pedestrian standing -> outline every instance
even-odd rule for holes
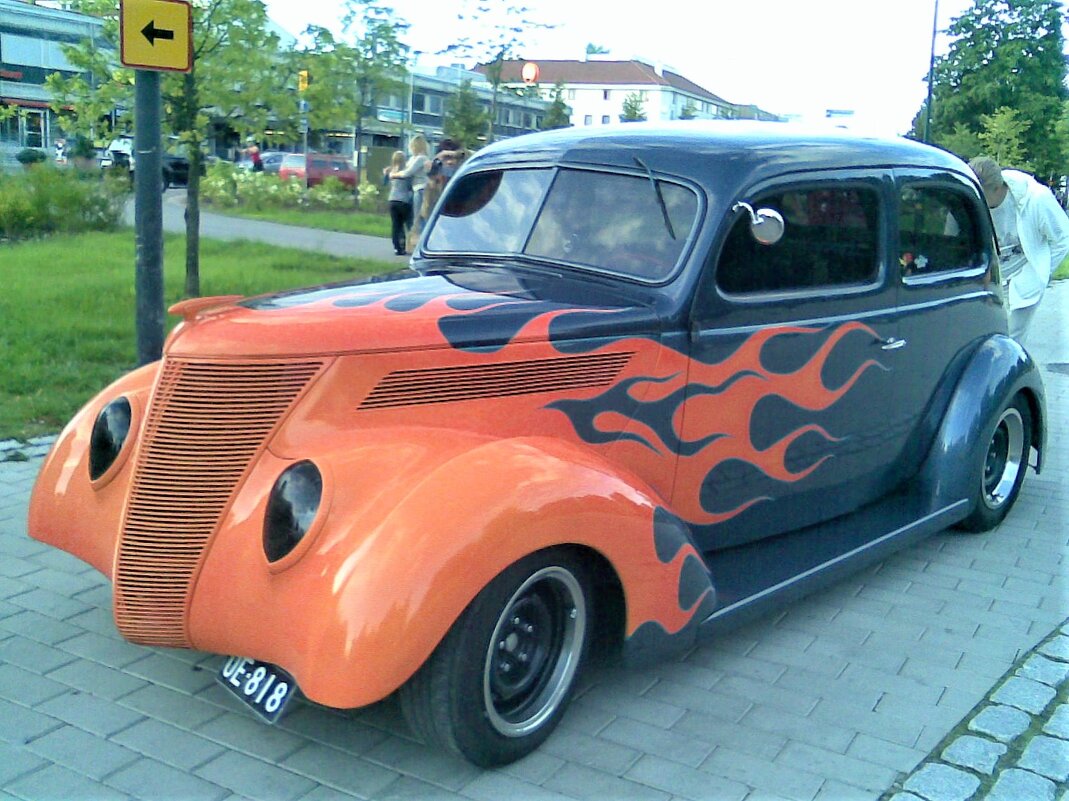
[[[1017,170],[1003,169],[993,158],[982,156],[972,159],[970,166],[978,179],[991,214],[999,244],[1001,271],[1009,314],[1009,332],[1021,345],[1025,343],[1029,326],[1053,272],[1069,253],[1069,219],[1051,191],[1028,174]]]
[[[390,166],[384,170],[384,174],[388,177],[390,189],[388,199],[391,222],[391,236],[396,255],[406,255],[406,225],[412,211],[412,179],[404,175],[405,161],[405,155],[403,151],[395,151],[392,157]]]

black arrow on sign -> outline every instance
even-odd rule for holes
[[[155,27],[154,20],[150,20],[141,31],[141,32],[148,41],[150,45],[154,46],[155,40],[159,39],[164,40],[174,40],[174,31],[169,29],[164,29]]]

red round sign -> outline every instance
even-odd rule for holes
[[[521,72],[521,77],[526,84],[533,84],[538,81],[539,73],[539,68],[537,64],[533,62],[528,62],[523,65]]]

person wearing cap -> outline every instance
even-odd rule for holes
[[[1031,321],[1053,272],[1069,252],[1069,219],[1049,189],[1024,172],[1002,168],[993,158],[981,156],[971,160],[969,165],[977,177],[991,214],[999,244],[1002,279],[1006,288],[1010,335],[1023,345]]]

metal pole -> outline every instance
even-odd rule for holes
[[[138,363],[143,365],[161,358],[164,336],[163,246],[162,211],[161,101],[159,72],[135,70],[135,129],[134,148],[136,272],[135,278],[137,345]]]
[[[931,124],[933,97],[933,86],[935,53],[936,39],[938,27],[938,14],[939,0],[935,0],[931,44],[930,62],[928,76],[928,84],[926,106],[926,118],[924,136],[923,142],[930,143],[931,139]]]

